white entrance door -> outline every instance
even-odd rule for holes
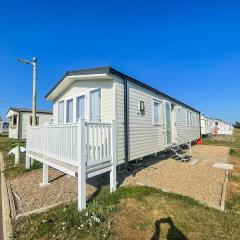
[[[171,103],[166,101],[165,102],[165,128],[166,146],[170,146],[172,143],[172,131],[171,114]]]

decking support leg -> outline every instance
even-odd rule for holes
[[[117,183],[116,174],[116,165],[114,165],[116,164],[112,165],[110,173],[110,192],[112,192],[116,191],[116,185],[117,187],[116,181]]]
[[[189,142],[189,155],[192,156],[192,149],[191,142]]]
[[[78,172],[78,210],[80,211],[86,208],[86,174],[84,174],[84,172],[79,169]]]
[[[26,169],[30,169],[30,165],[31,159],[27,154],[26,152],[26,156],[25,167]]]
[[[85,148],[85,125],[86,125],[84,120],[79,120],[78,125],[78,139],[77,143],[78,155],[78,198],[78,210],[80,211],[86,208],[86,167]]]
[[[110,192],[112,192],[116,191],[117,184],[116,167],[117,163],[116,165],[116,123],[114,119],[112,122],[111,145],[112,164],[111,170],[110,173]]]
[[[15,165],[19,164],[20,158],[20,146],[18,146],[20,145],[16,146],[15,157]]]
[[[34,164],[34,161],[36,160],[32,159],[31,160],[31,166],[35,165]]]
[[[40,186],[45,186],[49,185],[48,178],[49,180],[49,176],[47,175],[49,175],[48,171],[49,173],[49,168],[48,164],[43,163],[43,174],[42,178],[43,176],[42,180],[42,184],[41,182]]]

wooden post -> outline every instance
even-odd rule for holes
[[[86,208],[86,166],[85,147],[85,131],[86,125],[85,120],[80,119],[78,123],[77,145],[78,157],[78,210],[80,211]]]
[[[31,166],[35,165],[34,164],[34,161],[36,160],[32,159],[31,160]]]
[[[25,167],[26,169],[30,169],[30,165],[31,159],[28,155],[26,151],[26,156]]]
[[[189,155],[192,156],[192,149],[191,142],[189,142]]]
[[[111,150],[112,164],[110,174],[110,191],[112,192],[116,191],[117,182],[116,173],[116,123],[114,119],[112,122],[111,146]]]
[[[18,144],[15,148],[15,165],[19,164],[20,158],[20,147]]]
[[[26,150],[26,154],[25,167],[26,169],[30,169],[30,165],[31,159],[28,155],[28,147],[29,141],[28,143],[29,139],[28,137],[29,131],[29,126],[27,126],[27,135]]]
[[[44,124],[43,131],[44,132],[43,135],[44,142],[43,145],[44,146],[43,153],[43,169],[42,184],[41,182],[40,186],[45,186],[49,185],[48,178],[49,178],[48,174],[49,176],[49,171],[48,173],[49,167],[47,163],[46,165],[46,127]]]
[[[49,167],[48,164],[44,163],[43,164],[43,175],[42,184],[41,182],[40,186],[45,186],[49,185],[48,178],[48,171]]]

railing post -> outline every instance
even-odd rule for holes
[[[116,122],[114,119],[112,122],[111,140],[111,150],[112,164],[110,174],[110,191],[113,192],[116,190],[117,183],[116,172],[116,140]]]
[[[30,169],[31,158],[28,156],[28,150],[29,152],[28,148],[29,140],[30,142],[29,134],[30,130],[29,132],[29,126],[27,126],[27,135],[26,150],[26,156],[25,165],[25,169]]]
[[[46,144],[47,144],[46,140],[47,134],[46,135],[47,129],[45,123],[43,126],[43,169],[42,184],[41,182],[40,186],[45,186],[49,185],[48,178],[48,177],[49,172],[48,174],[49,167],[47,163],[46,165]]]
[[[18,144],[15,148],[15,165],[19,164],[20,158],[20,147]]]
[[[79,211],[86,208],[86,165],[85,146],[85,131],[86,125],[85,120],[80,119],[78,123],[77,143],[78,161],[78,209]]]

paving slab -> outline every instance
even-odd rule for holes
[[[228,170],[233,170],[233,164],[229,164],[219,163],[217,162],[213,164],[214,169],[215,168],[218,168]]]

